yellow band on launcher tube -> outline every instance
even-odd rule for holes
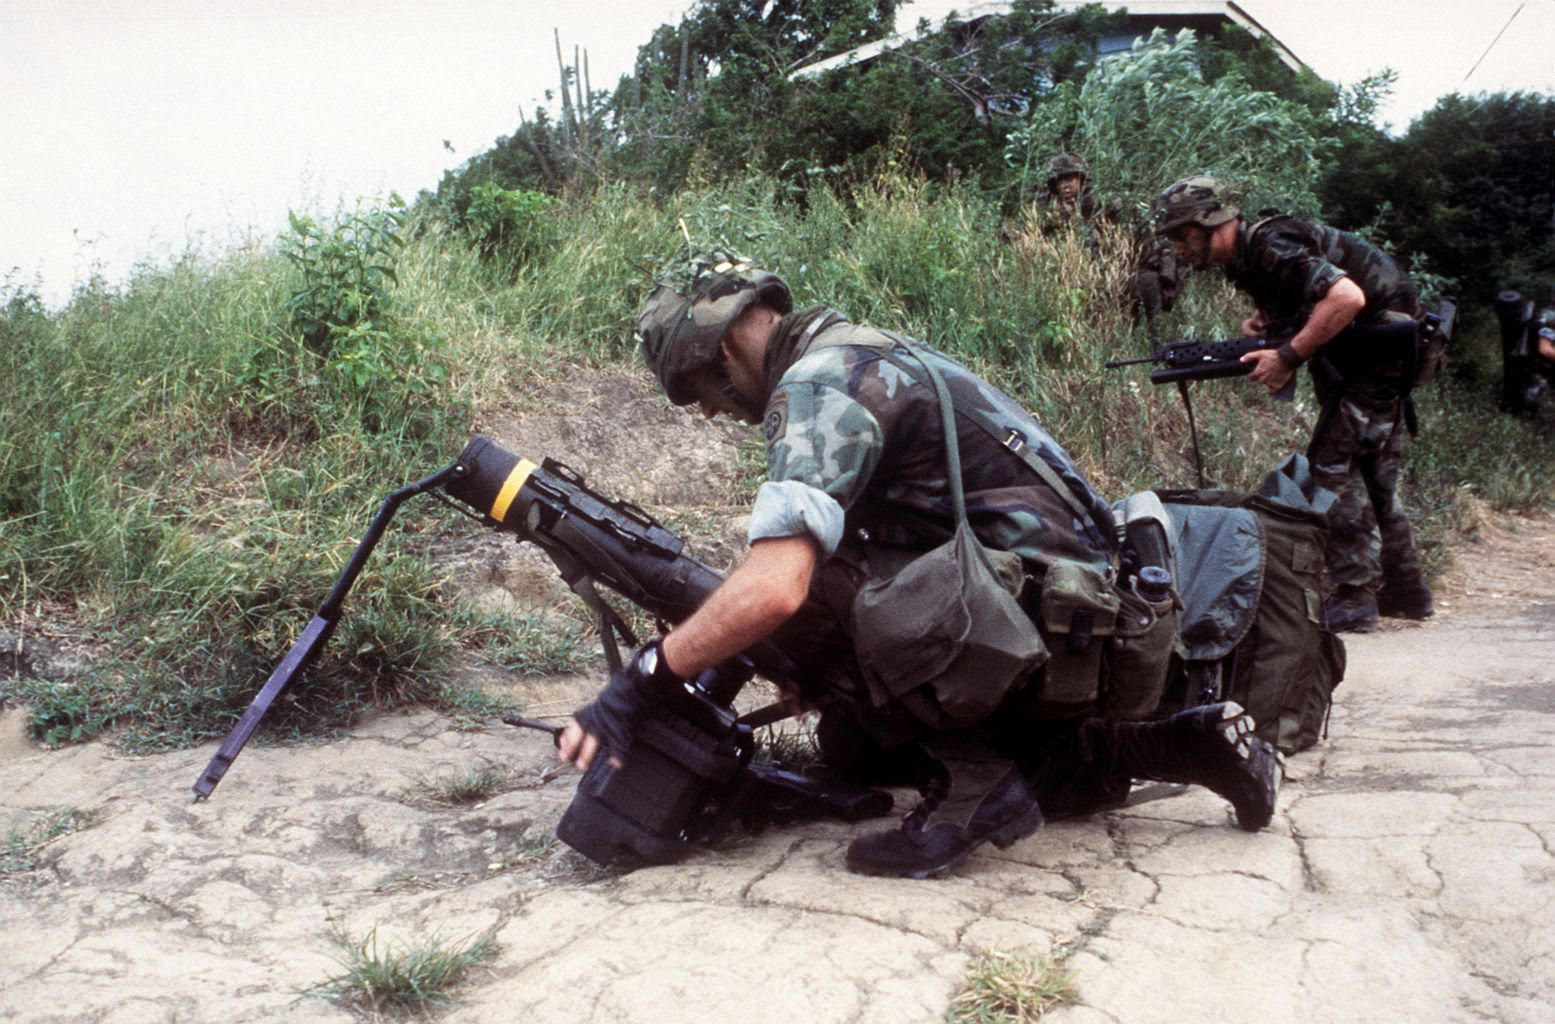
[[[490,511],[492,518],[500,522],[505,522],[506,515],[513,500],[536,467],[532,462],[526,459],[520,459],[508,476],[494,501]]]

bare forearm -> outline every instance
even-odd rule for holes
[[[769,635],[797,611],[808,593],[809,583],[819,559],[819,549],[812,537],[804,536],[757,540],[748,557],[689,619],[685,620],[664,639],[662,648],[667,664],[676,675],[687,678],[743,650]]]
[[[1351,323],[1365,306],[1365,298],[1360,288],[1347,278],[1340,278],[1315,306],[1303,327],[1288,342],[1296,354],[1303,359],[1308,358]]]

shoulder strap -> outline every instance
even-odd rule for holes
[[[1025,435],[1017,428],[1000,422],[985,410],[980,409],[955,409],[1019,458],[1062,498],[1075,514],[1100,529],[1089,509],[1049,464],[1027,445]],[[896,354],[902,348],[914,355],[925,368],[929,366],[905,338],[890,332],[882,332],[895,341],[897,349],[882,349],[882,356],[921,383],[924,378]],[[1103,530],[1104,534],[1110,535],[1111,531]]]
[[[955,420],[955,410],[951,396],[941,374],[914,349],[907,349],[927,374],[935,391],[940,413],[945,444],[949,484],[958,525],[967,529],[967,519]],[[882,350],[883,356],[906,371],[906,367],[893,358],[896,350]]]
[[[1028,446],[1025,434],[1017,427],[1001,422],[984,409],[967,410],[955,407],[949,402],[948,387],[941,402],[943,416],[947,403],[956,412],[966,417],[1027,465],[1083,520],[1089,521],[1106,536],[1113,532],[1096,522],[1092,512],[1050,465]],[[921,384],[933,386],[934,379],[927,374],[937,374],[917,352],[914,343],[903,335],[877,328],[852,330],[834,339],[815,339],[819,345],[848,345],[872,349]],[[816,333],[842,320],[841,315],[829,310],[828,315],[815,321]],[[898,354],[905,349],[917,362],[909,362]],[[953,421],[946,438],[955,437]],[[954,476],[959,489],[960,477],[957,471]]]

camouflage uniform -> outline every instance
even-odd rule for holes
[[[1090,189],[1088,164],[1075,154],[1058,154],[1050,159],[1046,194],[1037,200],[1036,210],[1042,234],[1046,236],[1062,230],[1081,230],[1088,248],[1096,250],[1101,242],[1094,225],[1098,219],[1115,225],[1123,219],[1120,209],[1112,204],[1103,205]],[[1153,238],[1147,226],[1134,237],[1140,253],[1139,262],[1127,285],[1128,302],[1134,323],[1144,321],[1149,337],[1156,338],[1155,321],[1160,314],[1171,310],[1186,278],[1187,268],[1177,261],[1174,248],[1169,241]],[[1073,200],[1065,200],[1058,194],[1059,177],[1077,173],[1081,178],[1080,192]]]
[[[769,399],[764,422],[769,470],[752,510],[750,540],[810,533],[828,557],[817,575],[808,606],[781,631],[804,642],[784,646],[817,664],[854,664],[846,633],[855,592],[870,575],[890,573],[906,560],[949,540],[955,525],[938,404],[934,392],[885,359],[879,346],[891,341],[885,333],[850,323],[818,306],[788,315],[778,328],[768,366]],[[1039,579],[1054,559],[1072,559],[1106,570],[1114,555],[1110,508],[1056,442],[1013,400],[944,355],[917,344],[916,349],[941,372],[959,410],[981,405],[1024,436],[1025,443],[1057,473],[1088,513],[1082,517],[1017,456],[963,416],[958,436],[968,521],[987,547],[1019,553],[1027,572]],[[858,672],[823,674],[833,686]],[[808,339],[805,332],[822,316],[829,320]]]
[[[1158,338],[1156,321],[1160,314],[1172,310],[1190,269],[1178,261],[1174,246],[1167,240],[1150,238],[1147,233],[1142,233],[1139,242],[1141,249],[1140,261],[1128,284],[1132,318],[1136,324],[1142,319],[1146,326],[1147,336],[1153,340]]]
[[[921,878],[944,873],[985,843],[1005,847],[1041,826],[1042,801],[1078,809],[1121,798],[1134,776],[1205,785],[1233,802],[1242,828],[1262,829],[1272,814],[1280,775],[1272,748],[1251,736],[1253,722],[1235,703],[1197,708],[1156,724],[1094,717],[1043,718],[1045,685],[987,695],[1003,702],[982,717],[940,715],[919,687],[883,694],[869,689],[851,634],[855,600],[864,582],[894,577],[907,563],[951,538],[957,527],[938,395],[892,334],[854,325],[824,307],[792,312],[791,295],[778,279],[737,261],[683,292],[666,283],[648,299],[637,323],[644,356],[674,400],[746,416],[759,411],[767,441],[769,472],[751,508],[750,541],[809,536],[824,556],[811,576],[808,600],[769,637],[796,662],[798,684],[813,702],[826,705],[817,734],[832,767],[865,778],[916,783],[924,798],[897,829],[857,837],[847,848],[852,871]],[[1023,574],[1042,579],[1061,558],[1105,581],[1116,552],[1112,510],[1054,441],[1016,402],[940,353],[914,344],[913,351],[940,373],[964,428],[956,432],[968,524],[984,546],[1016,554]],[[752,364],[752,337],[736,318],[753,303],[764,288],[763,306],[782,319],[760,321],[762,367]],[[696,310],[699,293],[722,312]],[[759,392],[767,398],[761,410],[743,404]],[[977,686],[980,681],[958,676],[951,685]],[[729,291],[731,276],[750,286]],[[698,630],[696,615],[681,628]]]
[[[1329,516],[1331,529],[1326,555],[1333,583],[1376,596],[1384,584],[1404,588],[1421,584],[1421,567],[1408,519],[1396,491],[1404,447],[1404,392],[1374,379],[1341,379],[1321,352],[1312,360],[1313,380],[1322,410],[1307,453],[1317,481],[1340,496]],[[1410,279],[1385,252],[1352,234],[1287,216],[1276,216],[1252,223],[1241,221],[1234,258],[1225,268],[1230,282],[1250,295],[1272,328],[1300,326],[1316,304],[1341,277],[1349,277],[1359,286],[1367,301],[1355,323],[1369,325],[1419,315],[1418,294]],[[1378,365],[1376,372],[1386,374],[1390,368]]]

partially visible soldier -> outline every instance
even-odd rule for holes
[[[742,261],[708,264],[688,281],[662,285],[648,298],[637,321],[643,356],[672,402],[762,425],[769,469],[751,510],[749,555],[696,612],[659,640],[645,644],[560,736],[560,757],[584,768],[597,756],[616,757],[629,747],[632,724],[660,686],[684,680],[770,636],[801,664],[804,690],[786,695],[797,706],[823,708],[822,733],[841,715],[859,758],[922,747],[922,802],[896,830],[861,836],[848,848],[847,866],[864,873],[922,877],[943,873],[988,841],[1006,847],[1043,823],[1039,793],[1105,788],[1111,780],[1146,777],[1206,785],[1233,802],[1243,828],[1261,829],[1272,815],[1280,770],[1271,747],[1250,735],[1251,721],[1235,703],[1195,708],[1160,722],[1118,721],[1147,714],[1158,704],[1164,676],[1136,680],[1145,698],[1136,709],[1104,718],[1096,671],[1079,662],[1061,690],[1050,663],[1035,671],[980,670],[948,680],[925,664],[954,650],[953,623],[926,623],[917,644],[883,645],[857,612],[859,592],[955,536],[958,521],[942,412],[958,421],[956,450],[969,529],[1017,572],[1007,581],[1040,592],[1048,574],[1106,580],[1119,543],[1111,511],[1068,456],[1020,405],[948,357],[896,335],[852,323],[824,306],[797,310],[782,279]],[[888,612],[914,622],[934,594],[909,593]],[[1085,647],[1069,634],[1053,639],[1053,650],[1102,651],[1083,617]],[[941,409],[930,365],[943,379],[954,411]],[[1010,626],[1029,640],[1036,626],[1019,610]]]
[[[1515,289],[1500,292],[1493,304],[1501,329],[1503,368],[1500,409],[1516,414],[1531,414],[1537,411],[1541,399],[1555,384],[1555,301],[1536,311],[1532,300],[1526,300]]]
[[[1099,242],[1093,225],[1097,218],[1113,224],[1122,219],[1117,209],[1101,202],[1090,188],[1090,169],[1083,157],[1072,153],[1059,153],[1049,159],[1045,195],[1038,203],[1042,234],[1048,235],[1065,228],[1083,230],[1088,246],[1095,248]],[[1169,241],[1152,236],[1147,229],[1136,236],[1141,258],[1129,281],[1128,294],[1131,315],[1136,323],[1143,320],[1153,341],[1157,336],[1155,323],[1160,314],[1171,310],[1187,274],[1187,268],[1178,261]]]
[[[1302,364],[1313,359],[1313,382],[1322,408],[1307,454],[1317,481],[1340,496],[1329,514],[1331,530],[1326,557],[1335,589],[1324,609],[1332,630],[1364,632],[1375,628],[1379,615],[1420,620],[1432,614],[1433,604],[1397,487],[1404,451],[1408,386],[1400,383],[1404,368],[1376,360],[1363,374],[1344,379],[1320,350],[1348,327],[1418,319],[1419,299],[1415,285],[1388,254],[1353,234],[1282,214],[1248,222],[1211,177],[1195,176],[1174,182],[1157,199],[1157,229],[1174,243],[1180,257],[1197,269],[1221,265],[1229,281],[1252,298],[1257,310],[1241,326],[1246,336],[1288,335],[1280,347],[1251,353],[1242,361],[1253,364],[1250,377],[1273,393],[1280,390]]]
[[[1077,154],[1061,153],[1049,158],[1046,182],[1047,194],[1038,201],[1043,233],[1048,234],[1064,226],[1082,227],[1099,213],[1106,214],[1098,200],[1089,188],[1089,168],[1087,162]]]

